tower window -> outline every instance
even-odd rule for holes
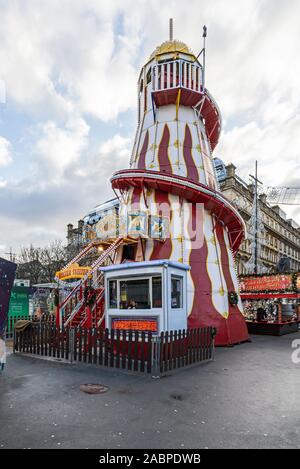
[[[146,82],[148,85],[151,81],[151,67],[150,67],[147,73],[146,78]]]
[[[143,79],[141,79],[140,86],[140,93],[142,93],[143,89]]]

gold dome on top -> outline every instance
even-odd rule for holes
[[[158,55],[159,55],[167,53],[183,53],[191,55],[195,55],[193,53],[186,44],[180,41],[174,40],[170,41],[170,40],[164,42],[154,50],[150,57],[150,60]]]

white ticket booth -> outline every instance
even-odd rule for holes
[[[163,331],[187,329],[187,271],[191,268],[187,265],[169,260],[153,260],[155,261],[133,262],[108,266],[102,269],[105,277],[105,299],[106,303],[105,310],[105,324],[107,328],[128,330],[149,331],[158,334]]]

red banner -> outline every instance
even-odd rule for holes
[[[264,292],[268,291],[272,292],[287,291],[293,291],[293,282],[292,275],[288,274],[276,274],[278,275],[262,276],[258,276],[240,277],[240,292]]]

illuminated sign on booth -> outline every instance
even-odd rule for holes
[[[146,318],[148,319],[140,318],[112,318],[112,328],[118,330],[144,331],[147,332],[158,332],[158,321],[154,318]]]

